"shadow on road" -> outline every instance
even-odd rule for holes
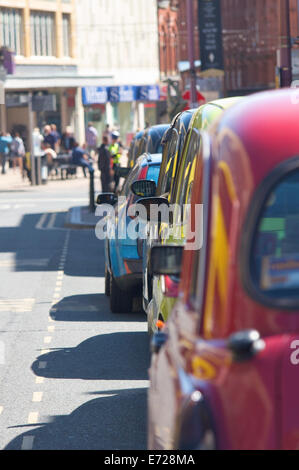
[[[45,213],[23,215],[18,227],[0,227],[0,253],[5,253],[14,254],[13,266],[16,272],[57,271],[59,264],[66,233],[64,226],[67,212],[57,213],[54,225],[51,223],[53,212]],[[69,276],[80,277],[90,276],[103,277],[105,271],[104,248],[104,242],[97,239],[94,230],[71,230],[69,245],[65,266],[65,274]],[[41,222],[45,216],[43,223]]]
[[[103,392],[103,396],[85,403],[67,416],[53,416],[52,421],[20,435],[6,446],[5,450],[21,450],[24,436],[34,437],[33,450],[142,450],[146,449],[147,408],[146,404],[147,398],[147,389],[143,388],[138,389],[118,390]]]
[[[103,294],[90,294],[88,295],[77,295],[66,297],[58,303],[53,306],[54,312],[52,309],[50,315],[55,321],[72,322],[118,322],[122,321],[127,322],[142,322],[146,321],[145,313],[135,312],[128,314],[114,314],[110,312],[109,300],[107,296]]]
[[[35,375],[50,378],[94,380],[148,380],[148,370],[150,359],[148,334],[145,332],[117,332],[119,333],[104,334],[89,338],[74,348],[65,348],[53,351],[41,356],[33,363],[32,368]],[[40,362],[46,362],[48,366],[44,369],[40,368]]]

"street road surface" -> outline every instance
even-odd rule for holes
[[[88,204],[88,180],[79,180],[50,182],[44,187],[1,191],[0,181],[0,439],[0,449],[109,449],[146,449],[146,407],[149,358],[147,330],[144,314],[114,315],[110,313],[108,301],[104,294],[104,243],[96,239],[94,230],[70,230],[64,228],[66,213],[69,207]]]

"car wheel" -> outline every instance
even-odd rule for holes
[[[110,295],[110,277],[111,277],[108,268],[107,270],[107,266],[105,266],[105,295],[109,297]]]
[[[129,291],[125,291],[121,290],[114,279],[113,275],[110,275],[110,308],[113,313],[131,313],[133,308],[133,294]]]

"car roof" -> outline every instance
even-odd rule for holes
[[[238,148],[242,148],[243,157],[248,161],[253,179],[255,185],[259,184],[272,168],[277,166],[284,161],[299,155],[299,139],[298,135],[299,107],[298,90],[294,89],[283,89],[258,93],[244,98],[224,114],[220,120],[217,127],[217,141],[225,132],[227,137],[225,146],[228,145],[228,138],[235,141],[234,147],[238,144]]]
[[[237,103],[244,98],[240,97],[232,97],[228,98],[225,98],[212,101],[199,107],[193,116],[190,126],[194,127],[198,129],[205,129],[217,119],[217,117],[222,115],[223,112]]]
[[[148,166],[156,165],[160,165],[162,161],[162,154],[151,154],[148,153],[141,155],[138,160],[141,167]]]

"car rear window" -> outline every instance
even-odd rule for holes
[[[260,291],[273,299],[294,298],[299,298],[299,169],[285,177],[276,185],[268,196],[259,219],[256,233],[254,239],[252,263],[252,269],[254,281]]]

